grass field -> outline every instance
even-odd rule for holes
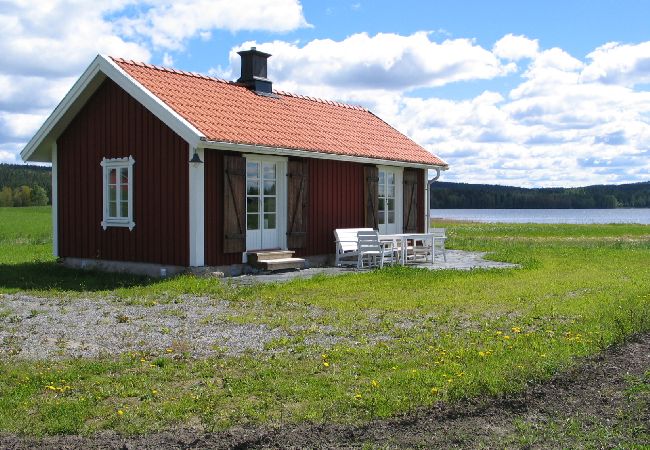
[[[6,359],[0,362],[0,430],[34,434],[89,433],[108,428],[124,433],[139,433],[181,425],[220,429],[242,423],[321,422],[359,423],[442,402],[514,392],[572,366],[579,357],[595,354],[635,333],[650,332],[650,227],[641,225],[560,225],[437,223],[448,228],[448,247],[491,252],[490,259],[519,263],[522,269],[431,272],[401,267],[329,278],[323,277],[283,284],[236,288],[217,281],[186,276],[160,281],[143,278],[75,271],[58,267],[50,256],[49,208],[0,208],[0,293],[26,292],[34,296],[60,299],[84,297],[90,302],[98,298],[143,305],[164,302],[192,301],[192,295],[228,301],[235,313],[219,319],[239,323],[264,323],[291,336],[270,343],[264,354],[196,359],[130,353],[109,358],[35,362]],[[338,338],[326,347],[315,345],[310,337],[324,331]],[[0,297],[0,327],[11,326],[2,316],[3,303],[10,300]]]

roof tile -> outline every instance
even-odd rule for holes
[[[239,84],[199,74],[164,68],[118,58],[112,58],[117,65],[204,134],[208,140],[319,152],[441,166],[447,165],[444,161],[426,150],[363,107],[279,91],[275,91],[277,98],[259,95]]]

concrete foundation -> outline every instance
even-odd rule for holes
[[[185,272],[186,268],[181,266],[165,265],[146,263],[117,261],[67,257],[61,259],[62,264],[66,267],[78,269],[106,271],[107,272],[127,273],[139,275],[144,275],[152,277],[166,277]]]

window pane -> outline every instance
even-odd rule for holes
[[[275,229],[276,227],[276,215],[274,214],[264,214],[264,228],[267,229]]]
[[[120,187],[120,200],[122,200],[124,202],[128,202],[128,185],[125,185]]]
[[[395,185],[389,185],[388,188],[387,196],[390,197],[394,198],[395,196]]]
[[[382,198],[380,198],[378,202],[378,210],[380,211],[384,211],[385,209],[385,200]]]
[[[109,216],[110,218],[114,218],[117,217],[117,211],[116,202],[114,201],[109,201]]]
[[[275,195],[276,193],[276,182],[274,181],[264,181],[264,194],[267,195]]]
[[[381,224],[385,224],[385,215],[384,211],[379,211],[378,214],[378,223]]]
[[[250,162],[248,163],[247,164],[247,178],[259,178],[259,163]]]
[[[116,169],[110,169],[109,174],[109,184],[116,184],[117,177],[116,173]]]
[[[109,201],[113,201],[113,203],[116,199],[116,189],[115,185],[109,185],[108,191],[109,195]]]
[[[387,184],[390,185],[394,185],[395,183],[395,177],[394,173],[390,172],[387,172]]]
[[[128,202],[122,202],[120,203],[121,211],[121,217],[124,218],[128,218]]]
[[[387,210],[390,211],[395,211],[395,200],[393,199],[387,199]]]
[[[378,193],[379,197],[385,197],[385,185],[380,183],[378,186]]]
[[[388,222],[386,223],[393,224],[395,223],[395,212],[393,211],[389,211],[388,214]]]
[[[269,180],[275,180],[276,176],[275,175],[276,169],[275,164],[264,164],[263,170],[264,174],[264,179]]]
[[[380,185],[385,184],[385,172],[383,171],[379,171],[379,183]]]
[[[251,213],[254,212],[256,213],[259,212],[259,198],[257,197],[247,197],[247,212]]]
[[[250,230],[255,230],[259,229],[259,215],[257,214],[247,214],[247,229]]]
[[[257,181],[248,181],[247,184],[247,194],[250,195],[259,195],[259,182]]]
[[[264,199],[264,212],[275,212],[276,210],[276,199],[273,197],[267,197],[265,198]]]
[[[120,183],[126,185],[128,185],[128,169],[126,168],[121,168],[120,171]]]

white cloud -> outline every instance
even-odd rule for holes
[[[633,45],[614,43],[609,43],[597,48],[586,57],[592,61],[585,68],[582,73],[583,80],[587,82],[593,81],[608,84],[618,84],[628,86],[633,86],[637,84],[650,83],[650,41]]]
[[[507,34],[507,35],[497,41],[493,47],[492,51],[497,57],[513,61],[517,61],[524,58],[532,58],[536,56],[539,50],[539,44],[537,39],[530,39],[522,35]]]
[[[269,75],[279,88],[288,90],[321,89],[325,87],[339,90],[344,89],[367,90],[404,91],[420,87],[440,86],[458,81],[490,79],[507,74],[513,70],[513,65],[503,65],[495,55],[468,39],[447,39],[440,43],[433,41],[429,32],[419,32],[406,36],[390,33],[379,33],[373,36],[363,33],[354,34],[341,41],[326,39],[313,40],[304,45],[282,41],[264,43],[248,42],[230,51],[231,70],[216,70],[225,78],[236,78],[239,68],[239,58],[236,51],[254,46],[273,55],[269,68]],[[326,93],[331,89],[324,89],[322,93]]]
[[[222,29],[231,31],[250,30],[262,30],[276,32],[284,32],[309,26],[302,13],[302,6],[298,0],[183,0],[149,0],[142,2],[147,6],[140,14],[124,17],[117,21],[123,34],[130,36],[144,36],[157,48],[180,50],[188,39],[199,36],[205,40],[205,33],[213,29]]]

